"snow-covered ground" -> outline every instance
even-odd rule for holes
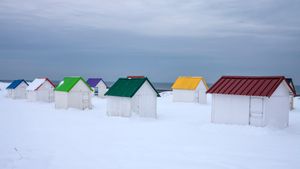
[[[189,103],[173,103],[171,92],[163,93],[162,97],[158,99],[158,119],[106,117],[106,99],[93,98],[94,109],[82,111],[74,109],[62,110],[56,110],[53,103],[29,102],[25,100],[12,100],[5,97],[5,86],[8,84],[0,83],[0,139],[0,169],[159,169],[197,169],[201,168],[210,169],[251,169],[265,169],[269,168],[276,169],[300,169],[300,98],[295,99],[296,109],[290,113],[290,126],[285,129],[263,128],[234,125],[219,125],[210,123],[210,104],[204,105]]]

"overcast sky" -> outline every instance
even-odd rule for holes
[[[204,76],[208,82],[213,82],[223,75],[284,75],[293,78],[296,83],[300,85],[300,1],[294,0],[257,0],[251,1],[233,0],[96,0],[0,0],[0,79],[12,79],[19,78],[32,79],[36,77],[49,77],[56,80],[61,80],[64,76],[77,75],[88,77],[102,77],[109,81],[116,80],[119,76],[134,75],[146,75],[154,82],[170,82],[180,75]]]

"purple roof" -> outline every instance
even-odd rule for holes
[[[103,78],[89,78],[87,81],[87,82],[91,87],[95,87],[100,81],[103,81],[104,84],[106,85],[103,80],[101,79]]]

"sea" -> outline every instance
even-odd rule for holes
[[[170,82],[153,82],[153,86],[160,92],[165,91],[171,91],[171,89],[172,83]],[[300,85],[295,85],[296,90],[298,97],[300,94]],[[108,87],[113,86],[111,85],[115,82],[106,82],[106,83]],[[2,82],[11,82],[11,80],[0,80]],[[57,85],[60,81],[52,81],[53,83]],[[212,84],[209,84],[208,82],[208,84],[209,88]],[[29,80],[28,82],[30,82]]]

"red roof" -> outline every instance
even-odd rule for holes
[[[127,76],[127,78],[135,79],[136,78],[145,78],[145,76]]]
[[[256,96],[265,96],[270,97],[281,83],[286,80],[284,76],[222,76],[207,92],[207,93],[220,94],[237,95]],[[291,91],[291,86],[287,85],[290,89]]]

